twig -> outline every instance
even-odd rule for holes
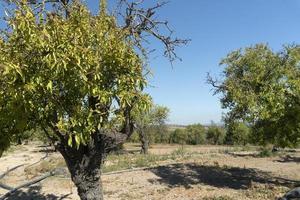
[[[173,36],[174,31],[169,27],[168,21],[162,20],[158,20],[156,16],[156,11],[161,8],[165,6],[168,2],[164,1],[160,3],[157,3],[153,6],[149,8],[144,8],[140,5],[144,2],[143,0],[130,2],[126,0],[119,0],[119,7],[125,6],[125,11],[119,11],[118,14],[122,17],[125,24],[122,27],[123,29],[128,31],[129,35],[128,36],[132,38],[136,46],[142,53],[146,58],[149,53],[144,47],[144,44],[151,43],[147,36],[151,36],[158,40],[163,44],[165,49],[164,56],[168,58],[172,62],[177,59],[182,60],[176,55],[175,48],[182,45],[185,45],[191,40],[187,39],[180,39]]]

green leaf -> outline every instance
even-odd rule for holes
[[[71,148],[73,145],[73,140],[71,134],[68,139],[68,144]]]
[[[80,137],[80,136],[76,134],[75,137],[76,146],[78,147],[80,144],[80,140],[81,142]]]
[[[51,81],[49,81],[46,87],[48,91],[50,91],[52,94],[53,86],[53,82]]]

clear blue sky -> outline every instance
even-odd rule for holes
[[[178,54],[182,57],[183,61],[174,63],[173,69],[170,65],[167,60],[157,53],[152,56],[151,64],[154,76],[150,81],[151,87],[147,90],[152,96],[157,104],[161,104],[170,108],[171,112],[169,123],[183,124],[198,123],[208,123],[212,120],[218,123],[221,119],[222,112],[218,97],[212,96],[211,87],[205,83],[206,75],[207,72],[217,75],[222,71],[218,65],[221,59],[231,51],[239,48],[258,43],[267,43],[275,50],[280,50],[283,44],[296,43],[300,43],[300,0],[294,0],[195,0],[169,0],[170,3],[160,11],[159,18],[164,19],[168,19],[179,37],[188,38],[192,40],[189,45],[178,50]],[[98,8],[98,1],[94,0],[87,0],[89,6],[94,10]],[[159,44],[154,41],[153,48],[160,48]],[[145,0],[147,4],[155,1]],[[115,2],[115,0],[108,0],[108,2]]]

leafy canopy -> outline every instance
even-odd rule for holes
[[[200,124],[191,124],[193,125],[188,125],[186,128],[186,132],[188,135],[188,142],[186,143],[194,145],[203,144],[206,142],[206,132],[205,127]]]
[[[300,111],[299,107],[300,93],[300,70],[299,66],[300,52],[299,46],[289,46],[280,52],[274,52],[266,45],[260,44],[250,47],[234,51],[227,56],[221,63],[225,68],[223,73],[224,78],[219,84],[215,81],[209,78],[209,82],[216,88],[215,92],[223,95],[221,101],[223,107],[229,110],[226,117],[226,121],[243,120],[255,127],[256,139],[263,143],[273,143],[282,146],[296,146],[300,139]]]
[[[227,144],[236,145],[245,145],[251,142],[251,136],[250,138],[251,131],[250,127],[245,123],[244,122],[231,120],[226,125],[225,123],[226,130],[226,134],[225,141]]]
[[[8,27],[2,34],[0,40],[0,83],[1,87],[0,96],[0,149],[8,147],[11,136],[17,132],[21,133],[32,128],[42,127],[51,139],[55,140],[59,139],[55,132],[56,130],[63,134],[58,137],[69,138],[69,145],[85,144],[93,133],[102,129],[121,129],[125,123],[129,111],[135,106],[139,108],[147,108],[149,98],[141,92],[146,85],[146,78],[143,74],[143,61],[135,51],[134,46],[128,36],[128,32],[117,25],[115,18],[107,14],[103,8],[97,15],[92,15],[85,6],[77,1],[70,5],[68,18],[58,13],[53,14],[45,11],[43,4],[35,9],[24,1],[16,5],[16,9],[8,19]]]
[[[165,123],[168,118],[170,110],[166,107],[165,106],[157,105],[154,104],[149,102],[148,107],[150,109],[146,110],[140,109],[135,109],[134,112],[133,117],[135,122],[138,129],[144,129],[155,126],[164,125],[165,125]]]
[[[211,144],[217,145],[218,144],[223,144],[226,136],[226,132],[224,128],[215,124],[212,122],[212,123],[209,127],[206,134],[207,134],[207,141]]]

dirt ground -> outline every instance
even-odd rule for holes
[[[253,199],[258,200],[275,199],[283,194],[290,189],[300,184],[300,151],[292,152],[271,157],[265,158],[260,158],[254,155],[252,151],[232,153],[233,148],[218,146],[185,146],[185,149],[190,152],[196,152],[196,154],[187,158],[184,162],[178,163],[167,164],[146,170],[141,170],[110,175],[103,175],[103,181],[105,197],[106,200],[211,200],[248,200]],[[4,157],[0,158],[0,174],[11,168],[22,165],[4,178],[0,182],[13,186],[18,185],[32,178],[26,172],[34,163],[38,163],[41,159],[45,157],[46,151],[45,147],[34,144],[19,146],[13,151],[7,153]],[[76,189],[69,179],[65,177],[51,177],[35,185],[14,194],[8,199],[17,200],[78,200]],[[154,145],[150,151],[153,154],[169,154],[181,146],[175,145]],[[51,151],[46,159],[61,159],[60,155]],[[125,146],[132,151],[138,150],[138,146],[134,145]],[[0,188],[0,195],[7,191]]]

